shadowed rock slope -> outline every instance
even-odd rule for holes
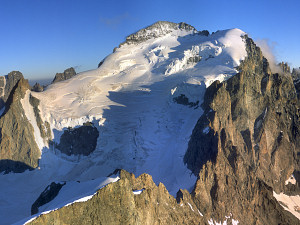
[[[299,224],[299,220],[283,209],[273,196],[273,190],[278,193],[285,190],[285,182],[294,171],[299,171],[300,139],[299,102],[291,76],[286,74],[272,74],[267,61],[263,56],[260,50],[249,37],[245,37],[248,55],[238,68],[240,72],[230,79],[222,83],[216,81],[207,89],[203,105],[204,113],[199,120],[193,131],[186,154],[184,159],[188,166],[198,177],[192,196],[198,208],[205,214],[209,215],[219,221],[231,212],[241,224]]]
[[[292,76],[294,83],[298,96],[299,99],[300,95],[300,68],[296,69],[293,69],[292,74]]]
[[[33,133],[33,128],[26,116],[24,111],[20,100],[24,97],[26,92],[29,88],[28,81],[21,78],[12,90],[8,99],[6,103],[5,110],[3,114],[0,119],[0,172],[4,171],[7,172],[22,172],[27,169],[34,168],[38,167],[38,162],[40,155],[40,151],[35,141]]]
[[[63,153],[70,156],[71,155],[77,155],[81,154],[86,156],[93,152],[95,150],[97,143],[97,139],[99,135],[99,132],[96,127],[94,127],[92,123],[86,123],[81,126],[77,128],[70,128],[66,129],[60,138],[60,143],[56,145],[56,148],[60,150]]]

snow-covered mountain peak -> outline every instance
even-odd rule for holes
[[[120,45],[121,46],[125,44],[137,44],[153,38],[161,37],[167,34],[171,33],[175,33],[180,36],[181,35],[183,35],[197,33],[199,32],[192,26],[183,22],[177,23],[170,22],[166,21],[159,21],[145,28],[140,30],[135,33],[128,36],[127,37],[125,42]]]
[[[156,38],[151,38],[140,43],[132,45],[124,45],[106,58],[102,64],[98,69],[81,73],[69,80],[51,86],[44,92],[34,94],[40,99],[43,99],[42,104],[45,108],[42,112],[47,112],[44,119],[59,122],[55,126],[58,130],[66,126],[74,126],[78,124],[72,118],[94,117],[93,116],[101,117],[103,110],[111,105],[119,105],[117,101],[113,101],[108,97],[111,93],[116,92],[148,90],[148,93],[154,93],[152,89],[154,84],[158,82],[166,82],[166,93],[170,93],[171,90],[183,82],[184,83],[197,85],[204,83],[207,88],[213,81],[217,79],[221,81],[230,77],[237,72],[235,68],[246,55],[245,44],[242,37],[245,33],[238,29],[219,31],[208,36],[202,35],[189,35],[189,32],[194,32],[196,29],[189,25],[179,24],[167,22],[158,22],[153,25],[138,32],[145,35],[147,31],[154,30],[161,34],[169,30],[181,32],[182,36],[177,34],[171,35],[167,34]],[[171,74],[173,78],[172,81],[168,81]],[[58,109],[62,109],[64,113],[58,112]],[[164,27],[164,29],[154,29],[158,27]],[[179,27],[189,27],[184,30]],[[69,124],[70,120],[74,121]]]
[[[118,168],[123,168],[138,175],[144,173],[148,173],[153,176],[154,181],[164,183],[171,194],[175,195],[179,188],[192,190],[196,179],[182,162],[192,130],[203,111],[200,106],[203,101],[205,90],[214,80],[222,81],[236,74],[236,66],[247,56],[244,39],[242,37],[245,33],[237,29],[219,31],[210,35],[202,35],[191,26],[183,23],[158,22],[151,26],[141,30],[129,38],[129,42],[123,45],[113,53],[107,56],[99,68],[93,70],[80,73],[68,80],[52,84],[44,92],[31,92],[32,96],[40,100],[39,109],[43,121],[48,121],[52,131],[53,145],[41,149],[40,169],[27,175],[43,182],[35,185],[34,189],[28,189],[27,194],[33,190],[39,193],[48,185],[49,179],[57,181],[66,181],[75,187],[72,182],[80,181],[79,186],[90,179],[99,180]],[[82,126],[85,122],[91,122],[99,132],[96,146],[93,152],[88,156],[66,155],[56,148],[61,142],[61,138],[65,130]],[[33,112],[24,107],[26,115],[33,115]],[[94,194],[94,189],[87,189],[89,194]],[[20,211],[25,212],[25,208],[19,204]],[[63,190],[69,188],[64,185]]]

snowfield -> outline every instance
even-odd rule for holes
[[[291,213],[300,220],[300,197],[299,195],[291,196],[287,195],[283,193],[281,193],[277,194],[277,193],[273,191],[273,195],[276,199],[281,205],[283,208]]]
[[[96,150],[88,156],[68,156],[61,153],[58,149],[49,148],[40,140],[38,128],[32,121],[32,109],[27,103],[28,93],[25,97],[22,104],[35,130],[35,137],[42,151],[39,169],[18,174],[12,173],[0,176],[0,212],[1,224],[10,224],[30,217],[31,206],[41,193],[52,181],[59,182],[66,182],[59,194],[54,200],[40,208],[40,212],[52,210],[84,197],[93,195],[96,190],[108,182],[113,182],[107,176],[117,168],[121,168],[133,173],[137,176],[143,173],[151,174],[156,183],[163,182],[173,196],[180,188],[192,191],[196,178],[182,161],[188,146],[188,142],[193,129],[202,112],[201,105],[206,88],[215,80],[222,81],[238,73],[235,68],[246,56],[245,44],[242,37],[245,33],[238,29],[231,29],[217,32],[208,36],[204,36],[181,30],[170,32],[161,37],[150,39],[139,44],[125,44],[106,58],[100,68],[81,73],[71,79],[51,85],[43,92],[38,93],[30,92],[33,96],[41,100],[39,108],[41,112],[42,119],[49,122],[53,133],[53,139],[57,144],[63,131],[69,127],[77,127],[88,121],[92,122],[99,131],[99,135]],[[173,100],[183,95],[193,106],[181,104]]]

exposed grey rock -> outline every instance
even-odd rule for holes
[[[300,78],[300,68],[293,68],[292,72],[292,76],[293,80],[298,79]]]
[[[49,142],[52,139],[51,134],[50,124],[46,121],[44,122],[41,117],[40,115],[40,111],[38,107],[39,106],[40,100],[36,98],[30,94],[30,96],[29,101],[33,108],[37,124],[39,128],[41,136],[43,139]]]
[[[296,69],[294,68],[292,72],[292,76],[294,84],[295,87],[297,92],[298,97],[299,99],[300,93],[300,68]]]
[[[102,60],[103,61],[100,61],[99,65],[98,63],[98,68],[103,64],[104,60]]]
[[[3,114],[0,119],[0,161],[6,160],[9,165],[8,167],[2,167],[0,172],[4,171],[9,172],[11,171],[16,172],[22,172],[30,168],[37,168],[40,155],[40,151],[35,141],[33,128],[31,124],[28,120],[23,109],[22,105],[20,101],[24,97],[26,92],[29,88],[28,81],[21,78],[12,90],[10,95],[6,103],[5,110]]]
[[[6,76],[4,76],[0,77],[0,109],[4,106],[12,90],[20,79],[24,78],[23,77],[22,73],[18,71],[12,71]]]
[[[204,31],[199,31],[198,34],[200,35],[209,36],[209,31],[207,30],[202,30]]]
[[[200,61],[201,61],[202,57],[198,55],[197,55],[193,57],[190,57],[187,62],[188,64],[191,63],[196,63]]]
[[[36,92],[40,92],[44,91],[44,87],[39,84],[40,83],[35,83],[35,84],[31,89],[31,90]]]
[[[182,22],[180,23],[176,23],[164,21],[159,21],[155,23],[143,29],[142,29],[137,32],[133,34],[129,35],[124,43],[120,44],[120,47],[125,44],[138,44],[150,39],[155,38],[157,38],[165,35],[173,31],[178,29],[182,30],[191,31],[195,33],[199,32],[192,26],[188,24]]]
[[[70,128],[67,130],[65,130],[60,139],[60,143],[56,146],[60,151],[69,156],[73,154],[76,155],[82,154],[83,155],[88,155],[95,150],[97,143],[97,139],[99,135],[99,132],[96,127],[95,127],[91,124],[86,124],[78,128]]]
[[[201,212],[219,220],[232,213],[241,224],[299,224],[298,219],[283,209],[273,196],[273,190],[278,193],[285,190],[285,182],[295,169],[299,171],[300,140],[299,101],[296,96],[296,92],[291,77],[284,74],[272,74],[267,61],[263,56],[260,50],[249,37],[245,37],[248,55],[238,68],[240,72],[223,83],[216,81],[206,91],[203,105],[204,113],[200,118],[193,131],[184,160],[198,178],[192,195],[195,203]]]
[[[37,214],[39,210],[38,209],[39,207],[44,205],[53,200],[58,194],[61,189],[66,183],[57,183],[53,182],[49,185],[45,188],[45,189],[40,195],[36,201],[32,204],[31,211],[31,215]]]
[[[53,79],[52,83],[54,83],[70,79],[71,78],[76,75],[76,72],[74,68],[72,67],[67,69],[62,73],[58,73],[56,74],[54,79]]]
[[[172,98],[174,99],[172,100],[178,104],[186,105],[187,106],[191,107],[195,107],[199,105],[199,101],[195,102],[189,102],[189,99],[183,94],[180,95],[180,96]]]
[[[289,63],[283,62],[282,62],[278,64],[284,73],[291,73],[290,68],[291,67],[287,64]]]

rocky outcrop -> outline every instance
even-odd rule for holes
[[[40,115],[40,111],[38,107],[40,103],[40,100],[36,98],[30,94],[29,101],[29,102],[33,108],[34,113],[37,124],[40,131],[41,137],[47,142],[51,141],[52,140],[50,124],[46,121],[44,122],[41,117]]]
[[[300,68],[293,68],[292,72],[292,76],[293,80],[298,79],[300,78]]]
[[[199,103],[199,101],[194,102],[190,102],[188,98],[183,94],[180,94],[182,95],[173,98],[173,101],[177,103],[178,104],[185,105],[191,107],[197,107]]]
[[[283,62],[282,62],[278,64],[284,73],[290,73],[291,72],[290,67],[288,64],[289,63]]]
[[[99,135],[99,132],[96,127],[94,127],[92,123],[87,123],[82,126],[77,128],[69,128],[65,130],[60,139],[60,143],[55,147],[58,149],[63,153],[70,156],[71,155],[79,155],[81,154],[86,156],[93,152],[95,150],[97,143],[97,139]]]
[[[249,37],[245,37],[248,56],[240,65],[238,74],[223,83],[216,81],[206,90],[203,106],[204,112],[193,131],[184,160],[187,165],[198,178],[192,195],[195,203],[202,213],[207,214],[219,221],[231,212],[241,224],[299,224],[298,219],[283,209],[273,196],[273,190],[278,193],[285,189],[285,182],[294,171],[299,171],[300,141],[299,101],[291,77],[285,74],[272,74],[267,61],[263,56],[260,50]]]
[[[33,204],[31,208],[31,215],[38,213],[39,210],[38,209],[39,207],[44,205],[48,203],[54,199],[58,194],[61,189],[66,183],[58,183],[52,182],[51,184],[47,186],[43,192],[42,192],[38,198]]]
[[[26,92],[29,88],[28,81],[21,78],[12,90],[10,95],[6,103],[5,110],[3,114],[0,119],[0,172],[4,171],[7,172],[22,172],[29,168],[36,168],[41,154],[39,149],[35,141],[33,128],[31,124],[28,120],[26,116],[20,100],[24,97]]]
[[[100,61],[98,65],[98,68],[104,63],[105,59],[104,59]]]
[[[76,75],[76,72],[74,68],[72,67],[67,69],[62,73],[56,73],[55,77],[52,82],[53,83],[54,83],[70,79],[71,78]]]
[[[12,71],[6,76],[1,76],[0,79],[0,109],[4,106],[12,90],[20,79],[24,78],[23,77],[22,73],[18,71]]]
[[[42,86],[38,83],[34,83],[36,84],[31,88],[31,90],[36,92],[40,92],[44,91],[44,86]]]
[[[85,202],[78,202],[54,211],[48,214],[41,215],[29,224],[53,224],[55,220],[55,224],[99,224],[116,225],[120,224],[124,225],[129,224],[203,224],[205,223],[200,211],[198,211],[189,194],[186,190],[181,190],[178,195],[177,200],[172,196],[168,192],[163,184],[155,185],[150,175],[143,174],[137,178],[125,171],[121,170],[120,175],[120,180],[114,183],[111,183],[101,189],[89,200]]]
[[[300,68],[296,69],[294,68],[292,72],[292,76],[294,84],[295,87],[297,92],[298,97],[299,99],[300,91]]]
[[[198,31],[192,26],[188,24],[182,22],[180,23],[176,23],[164,21],[159,21],[155,23],[143,29],[142,29],[137,32],[126,37],[126,41],[120,44],[119,48],[120,47],[125,44],[138,44],[153,38],[156,38],[161,37],[175,30],[181,30],[190,31],[194,33],[198,33]],[[200,34],[207,35],[207,30],[202,33]]]

